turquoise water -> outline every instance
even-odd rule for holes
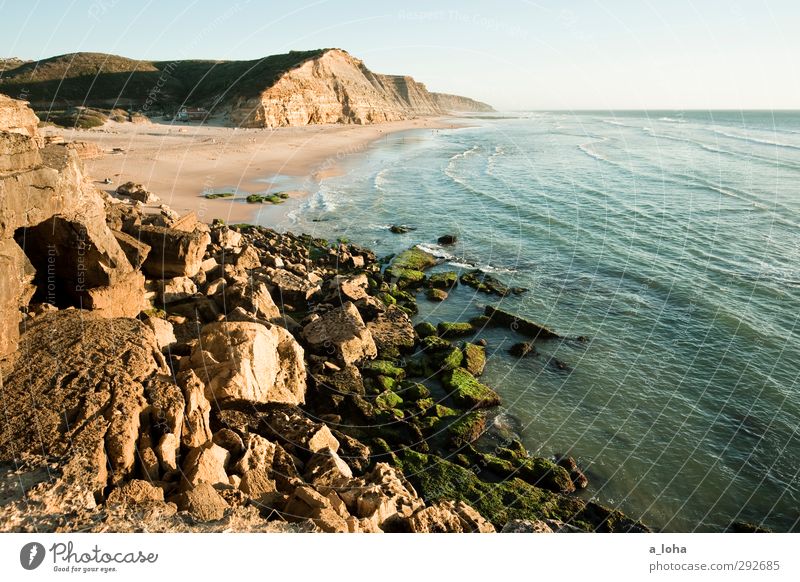
[[[578,113],[521,113],[512,119],[473,119],[471,127],[452,130],[423,130],[388,136],[368,153],[350,159],[344,175],[321,182],[314,195],[292,211],[281,227],[370,245],[383,255],[422,241],[449,261],[442,268],[484,267],[509,284],[531,289],[524,295],[503,300],[504,306],[570,336],[589,335],[588,345],[541,343],[539,358],[518,360],[507,355],[508,346],[522,339],[500,330],[488,332],[490,360],[484,379],[504,397],[503,413],[496,421],[515,427],[530,450],[546,455],[569,452],[585,467],[592,484],[585,494],[666,531],[718,531],[734,521],[752,521],[780,531],[797,531],[800,514],[800,414],[798,317],[800,310],[800,112],[584,112]],[[420,298],[421,318],[435,322],[473,317],[492,298],[462,286],[440,305]],[[459,244],[445,250],[431,244],[443,233],[458,233]],[[403,236],[388,233],[389,224],[408,224],[418,229]],[[556,370],[546,362],[551,354],[570,365],[569,371]]]

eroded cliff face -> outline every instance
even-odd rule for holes
[[[485,103],[469,98],[456,95],[435,92],[430,94],[433,102],[440,110],[447,112],[491,112],[495,111],[492,107]]]
[[[343,123],[366,124],[407,119],[417,116],[443,114],[446,110],[424,85],[407,76],[384,75],[373,73],[359,60],[342,50],[332,49],[283,74],[274,84],[255,97],[234,99],[230,112],[231,123],[244,127],[265,127],[298,126],[322,123]],[[465,100],[485,107],[490,110],[489,106]]]

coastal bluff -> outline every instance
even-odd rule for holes
[[[294,51],[250,61],[142,61],[100,53],[74,53],[36,61],[5,60],[0,81],[0,92],[21,96],[50,120],[74,120],[80,116],[80,107],[114,110],[125,108],[133,112],[152,116],[173,115],[183,106],[201,112],[197,118],[213,117],[231,126],[255,128],[337,123],[344,124],[368,124],[461,112],[492,112],[491,106],[466,97],[428,91],[425,85],[406,75],[389,75],[372,72],[363,62],[342,49],[329,48],[306,51]]]
[[[480,380],[486,361],[485,343],[457,341],[468,331],[479,333],[479,323],[449,322],[413,324],[418,295],[426,288],[453,286],[455,279],[425,273],[437,260],[416,247],[397,257],[389,267],[366,247],[244,224],[202,223],[194,213],[178,214],[139,184],[125,184],[114,196],[98,189],[86,178],[80,158],[69,144],[41,143],[36,118],[24,102],[0,96],[0,257],[6,274],[0,287],[0,369],[4,414],[0,424],[0,530],[20,532],[248,531],[271,532],[645,532],[647,527],[618,511],[575,495],[588,483],[573,457],[531,455],[513,433],[487,447],[481,438],[490,431],[490,415],[501,403],[500,395]]]

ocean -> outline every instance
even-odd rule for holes
[[[781,531],[800,531],[800,392],[797,382],[800,371],[800,260],[800,112],[650,112],[525,112],[473,117],[465,128],[392,133],[365,153],[347,157],[342,174],[311,185],[313,195],[293,206],[278,228],[367,245],[383,256],[419,243],[445,260],[438,270],[484,269],[508,284],[529,289],[525,294],[500,300],[460,285],[444,303],[431,303],[420,294],[418,321],[466,320],[481,313],[485,303],[496,303],[569,336],[589,336],[590,342],[538,342],[539,357],[516,359],[507,349],[524,338],[502,330],[487,330],[489,362],[483,381],[498,390],[504,403],[493,420],[496,427],[516,432],[530,451],[543,456],[569,453],[576,458],[592,483],[581,495],[620,509],[660,531],[719,531],[740,520]],[[459,236],[456,246],[442,248],[434,241],[448,232]],[[392,223],[416,229],[400,236],[387,231]],[[567,363],[567,370],[551,366],[552,357]]]

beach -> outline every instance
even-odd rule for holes
[[[108,122],[103,127],[90,130],[46,128],[44,135],[63,135],[67,141],[83,141],[96,144],[105,152],[102,157],[85,160],[85,166],[92,179],[109,192],[113,192],[119,184],[129,181],[138,182],[159,196],[162,202],[181,213],[194,210],[203,221],[221,218],[229,222],[249,222],[267,205],[249,205],[239,200],[202,198],[203,192],[236,191],[242,195],[276,189],[270,181],[274,176],[322,179],[336,174],[340,163],[348,156],[365,151],[368,146],[390,134],[407,130],[449,128],[457,126],[451,118],[434,117],[413,119],[374,125],[318,125],[269,129],[240,129],[211,124],[158,122],[143,124]],[[107,186],[101,182],[108,177],[113,182]],[[292,191],[293,196],[304,192]]]

